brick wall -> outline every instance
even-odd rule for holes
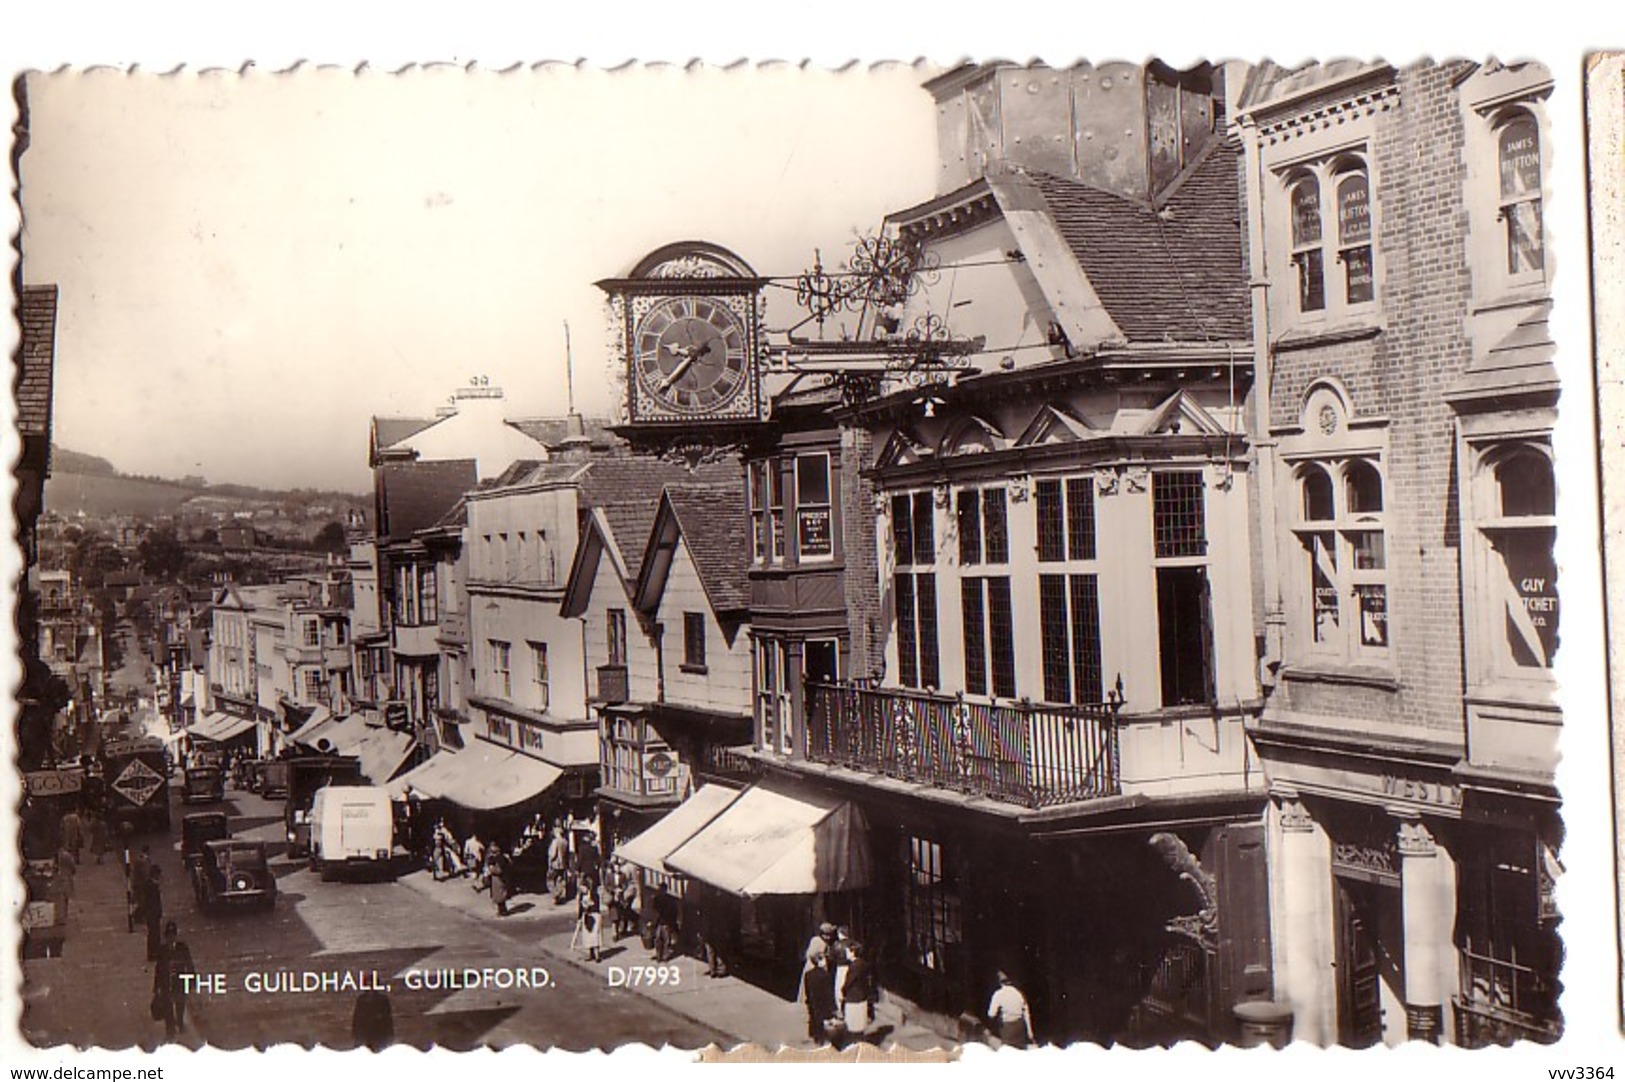
[[[1388,419],[1387,488],[1390,654],[1401,685],[1397,694],[1351,694],[1348,687],[1296,684],[1284,688],[1287,708],[1348,717],[1368,716],[1436,731],[1461,731],[1462,635],[1453,413],[1444,400],[1445,389],[1459,378],[1471,358],[1466,326],[1470,298],[1462,119],[1453,82],[1457,65],[1420,64],[1399,72],[1399,107],[1378,117],[1371,146],[1374,190],[1379,216],[1377,242],[1384,330],[1373,338],[1282,353],[1276,359],[1271,408],[1273,424],[1292,422],[1306,386],[1319,376],[1336,375],[1348,388],[1356,414]],[[1295,543],[1285,542],[1283,557],[1296,560]]]
[[[876,515],[874,507],[874,484],[860,473],[874,458],[873,437],[867,430],[851,427],[842,427],[840,455],[845,586],[850,648],[847,674],[856,677],[876,675],[882,669],[884,656],[884,629],[881,618],[876,545]]]

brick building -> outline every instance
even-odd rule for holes
[[[1258,409],[1265,707],[1251,733],[1268,777],[1276,996],[1291,1003],[1300,1038],[1364,1045],[1423,1037],[1469,1044],[1558,1034],[1556,913],[1551,900],[1559,826],[1553,776],[1559,723],[1549,666],[1557,645],[1551,437],[1558,388],[1545,321],[1549,303],[1541,222],[1548,73],[1535,65],[1420,64],[1404,68],[1347,62],[1287,71],[1265,65],[1242,88],[1237,118],[1245,143]]]

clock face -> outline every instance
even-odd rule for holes
[[[722,299],[699,296],[679,296],[657,302],[638,323],[633,337],[633,364],[641,395],[659,410],[686,416],[700,416],[715,412],[732,412],[727,409],[749,385],[750,361],[744,320]]]

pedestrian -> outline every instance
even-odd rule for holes
[[[163,907],[160,881],[162,869],[153,864],[148,871],[148,877],[138,903],[140,919],[145,923],[147,934],[147,960],[152,963],[158,961],[163,913]]]
[[[155,961],[151,1010],[153,1018],[165,1022],[166,1039],[174,1040],[185,1026],[187,982],[181,978],[195,973],[194,962],[188,945],[178,937],[178,927],[174,921],[169,921],[164,928],[163,936]]]
[[[89,845],[98,865],[102,864],[104,856],[108,849],[110,840],[106,821],[103,816],[92,814],[89,819]]]
[[[679,902],[669,891],[666,882],[661,882],[652,900],[655,921],[654,958],[656,962],[666,962],[677,955]]]
[[[707,963],[707,978],[719,978],[728,976],[730,968],[727,960],[732,954],[731,925],[721,897],[708,891],[698,913],[703,952]]]
[[[489,888],[490,897],[495,906],[497,915],[505,918],[508,914],[507,904],[511,891],[511,866],[502,846],[493,842],[488,851],[485,873]]]
[[[83,821],[77,809],[70,808],[61,818],[61,848],[70,852],[77,862],[84,844],[85,834]]]
[[[602,899],[597,883],[589,877],[582,876],[576,889],[577,920],[571,944],[582,949],[590,962],[601,962],[604,942]]]
[[[825,955],[819,954],[810,959],[803,976],[802,992],[807,1014],[808,1036],[810,1040],[819,1045],[829,1042],[838,1017],[836,991],[833,972]]]
[[[352,1018],[352,1037],[358,1047],[366,1047],[375,1053],[394,1042],[394,1033],[392,1005],[387,993],[376,988],[359,993],[354,1008]]]
[[[568,887],[568,873],[569,845],[563,826],[556,826],[548,851],[548,878],[554,898],[555,905],[561,905],[567,899]]]
[[[991,1031],[1003,1045],[1008,1045],[1018,1048],[1026,1048],[1034,1040],[1029,1006],[1024,996],[1007,973],[1001,970],[996,973],[999,986],[991,998],[987,1012]]]
[[[810,938],[804,953],[804,966],[802,972],[803,978],[819,961],[828,961],[832,981],[836,978],[834,961],[831,956],[832,947],[837,935],[837,928],[833,923],[823,922]],[[798,987],[798,994],[802,991]]]
[[[636,932],[637,924],[637,913],[636,900],[637,888],[636,879],[628,866],[623,862],[618,862],[614,867],[614,893],[615,901],[613,934],[616,942]]]
[[[846,947],[848,958],[845,975],[840,984],[840,993],[845,1031],[849,1037],[861,1040],[873,1022],[875,1001],[877,992],[872,972],[861,943],[852,940]]]
[[[475,881],[472,885],[472,890],[479,891],[485,887],[485,870],[486,848],[476,833],[471,832],[464,844],[464,860],[465,870],[474,876]]]

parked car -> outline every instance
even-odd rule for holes
[[[190,813],[183,818],[180,847],[183,861],[189,869],[200,854],[205,842],[224,839],[231,837],[227,815],[222,812]]]
[[[199,907],[206,911],[238,906],[273,909],[277,890],[275,877],[271,872],[264,842],[229,838],[205,842],[195,864],[194,891]]]
[[[219,766],[201,766],[189,768],[185,771],[182,798],[183,803],[214,803],[224,800],[224,776]]]

